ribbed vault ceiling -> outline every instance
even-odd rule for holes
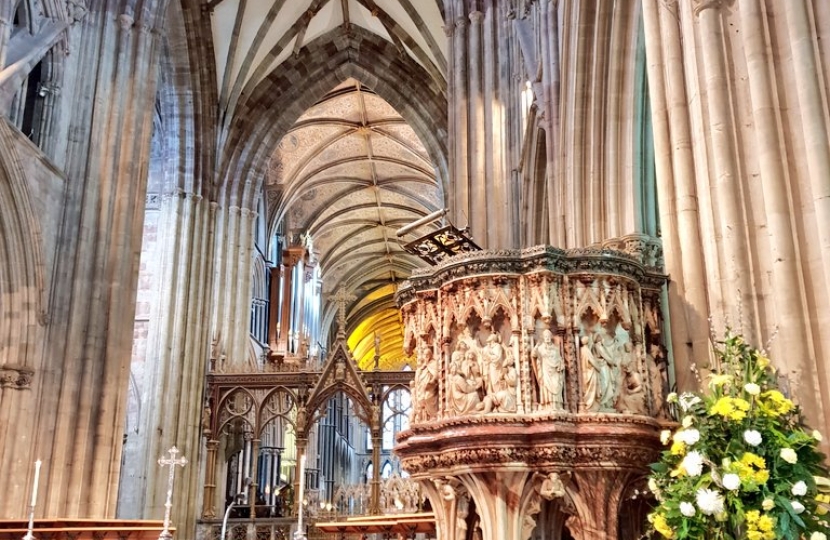
[[[267,185],[279,192],[277,213],[289,233],[310,233],[321,269],[327,303],[326,314],[332,315],[334,306],[331,296],[342,286],[354,297],[347,309],[348,326],[350,331],[349,345],[362,368],[371,369],[374,364],[375,334],[380,338],[381,368],[400,369],[406,361],[402,351],[403,338],[399,315],[392,299],[397,285],[424,262],[404,251],[395,230],[443,207],[443,195],[426,150],[412,129],[388,103],[352,78],[331,91],[325,98],[305,112],[281,141],[271,160]]]
[[[442,29],[441,0],[211,0],[207,6],[211,13],[218,89],[221,109],[230,114],[244,95],[250,95],[256,85],[272,72],[292,54],[296,54],[308,43],[338,28],[348,31],[351,26],[358,26],[381,37],[394,45],[400,53],[408,55],[421,65],[436,81],[444,79],[446,71],[446,38]]]
[[[322,274],[325,294],[324,321],[332,321],[335,307],[330,297],[342,284],[355,298],[348,307],[349,345],[362,367],[370,370],[374,363],[375,334],[380,338],[381,368],[398,369],[403,365],[402,336],[398,312],[391,299],[398,283],[423,262],[403,252],[394,230],[444,206],[443,196],[427,151],[412,129],[386,101],[354,80],[347,80],[302,115],[280,143],[271,160],[266,181],[269,203],[276,203],[276,215],[287,233],[311,233]],[[301,57],[301,51],[315,40],[331,40],[352,33],[356,27],[385,39],[402,55],[418,63],[438,87],[445,87],[447,42],[443,29],[442,0],[210,0],[206,7],[211,13],[219,105],[226,127],[239,109],[269,75],[292,57]],[[328,59],[308,55],[308,62],[324,62]]]

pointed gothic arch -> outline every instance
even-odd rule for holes
[[[356,363],[347,348],[344,340],[338,340],[328,355],[319,378],[309,394],[306,404],[306,413],[309,419],[315,419],[324,408],[328,400],[337,393],[341,392],[350,397],[355,404],[357,413],[361,420],[373,429],[377,415],[373,401],[366,389],[367,383],[358,371]]]
[[[380,37],[353,25],[347,33],[337,28],[314,40],[263,80],[239,108],[229,131],[218,175],[223,179],[217,198],[238,206],[252,208],[260,192],[268,160],[281,139],[299,117],[335,86],[351,77],[360,81],[375,92],[401,114],[423,142],[437,170],[444,194],[448,192],[446,89],[438,85],[419,64],[407,55],[399,55],[394,45]],[[271,222],[270,231],[277,225]]]
[[[0,304],[0,366],[10,364],[32,368],[34,347],[36,342],[35,329],[47,319],[40,227],[33,211],[23,169],[15,149],[15,134],[6,122],[0,120],[0,298],[5,299]]]

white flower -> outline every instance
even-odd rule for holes
[[[668,403],[673,403],[677,401],[678,400],[678,396],[676,392],[672,392],[668,394],[666,399]]]
[[[760,433],[756,430],[746,430],[743,435],[745,442],[751,446],[758,446],[762,441],[762,437]]]
[[[765,498],[762,503],[762,507],[765,511],[769,511],[773,509],[775,506],[774,500],[770,498]]]
[[[696,494],[696,501],[697,505],[704,514],[709,515],[720,514],[724,509],[724,498],[719,492],[706,488],[699,488]]]
[[[672,436],[670,430],[662,430],[660,436],[660,440],[663,445],[669,444],[668,443]]]
[[[674,437],[675,440],[680,441],[689,446],[693,445],[698,442],[700,438],[700,432],[696,429],[693,428],[689,429],[685,429],[677,432]]]
[[[679,398],[679,402],[681,407],[684,412],[689,410],[693,406],[701,402],[701,398],[691,393],[683,393]]]
[[[659,491],[659,488],[655,479],[653,478],[649,478],[648,483],[648,487],[651,492],[655,494]]]
[[[782,448],[780,451],[780,457],[785,461],[791,464],[797,463],[798,457],[796,453],[793,449],[789,448]]]
[[[740,477],[736,474],[732,473],[728,473],[723,476],[722,483],[724,488],[733,491],[737,490],[741,487],[741,482]]]
[[[792,486],[791,491],[793,495],[798,496],[804,496],[807,492],[807,484],[803,481],[798,481]]]
[[[680,465],[690,477],[697,477],[702,473],[703,461],[701,454],[697,451],[690,451],[684,458]]]
[[[825,534],[821,532],[817,531],[816,531],[811,534],[810,539],[811,540],[827,540],[827,538]]]
[[[801,502],[797,501],[790,501],[793,509],[794,513],[799,514],[801,514],[805,509],[805,508]]]
[[[745,384],[744,389],[747,393],[753,396],[756,396],[760,394],[760,386],[754,383],[749,383]]]
[[[823,438],[821,433],[817,430],[813,430],[812,435],[813,438],[817,441],[822,441]]]
[[[696,514],[696,510],[693,504],[689,502],[681,502],[679,508],[682,515],[686,517],[692,517]]]
[[[692,425],[694,421],[694,417],[690,415],[687,415],[683,417],[682,421],[682,425],[684,428],[688,428]]]

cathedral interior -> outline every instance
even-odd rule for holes
[[[659,432],[676,420],[667,394],[698,388],[718,333],[730,327],[770,353],[783,387],[813,427],[830,433],[830,331],[830,207],[830,3],[819,0],[0,0],[0,487],[0,520],[162,520],[182,539],[407,538],[454,540],[600,540],[640,538],[652,499],[644,481],[661,448]]]

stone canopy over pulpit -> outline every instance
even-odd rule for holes
[[[668,418],[665,397],[669,384],[661,302],[665,282],[659,244],[633,235],[588,248],[566,251],[544,246],[512,251],[482,251],[451,258],[434,267],[418,271],[400,287],[397,297],[404,323],[406,348],[416,353],[418,365],[412,386],[413,406],[410,429],[399,436],[396,451],[405,467],[428,495],[443,540],[549,539],[572,538],[588,540],[636,536],[638,524],[625,521],[646,508],[640,498],[647,467],[658,456],[660,424]]]

